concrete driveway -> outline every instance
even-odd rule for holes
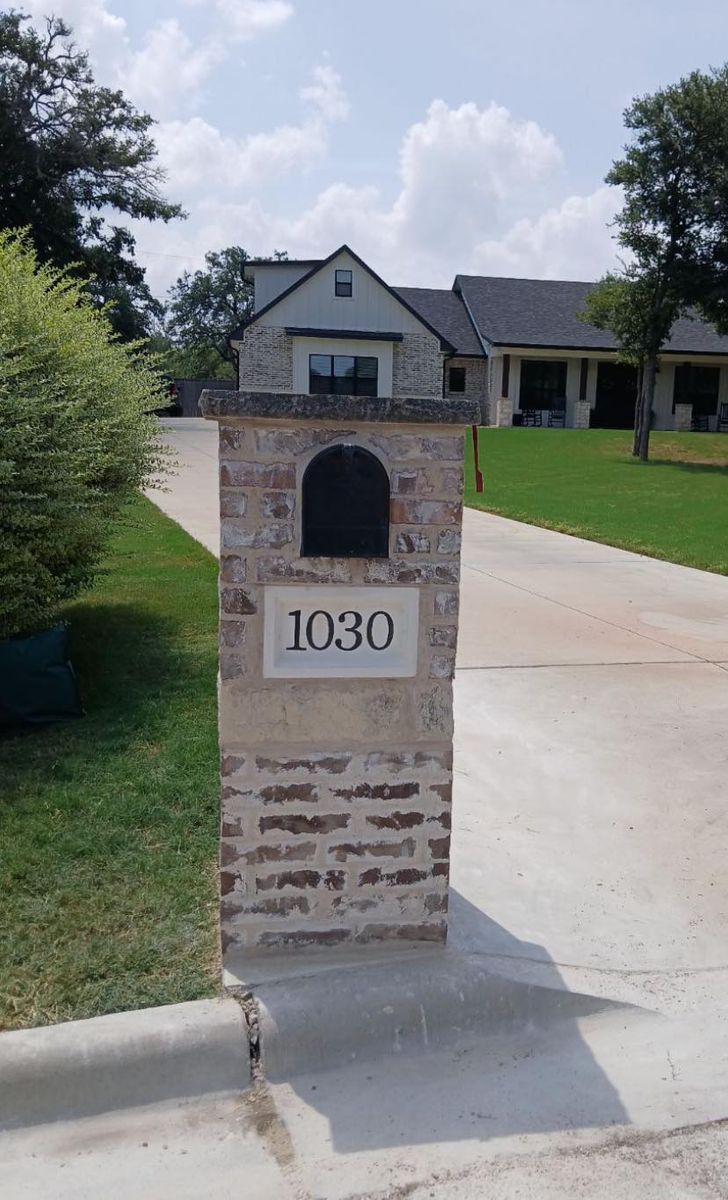
[[[498,958],[499,970],[515,977],[604,994],[673,1012],[717,1003],[728,979],[728,644],[728,579],[681,567],[467,509],[462,564],[462,605],[456,693],[455,813],[452,870],[452,944]],[[166,433],[181,466],[166,492],[151,498],[212,551],[217,552],[217,427],[202,420],[168,421]]]

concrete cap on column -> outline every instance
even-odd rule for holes
[[[480,409],[476,401],[464,397],[428,399],[404,398],[381,398],[347,395],[321,395],[219,390],[204,390],[200,397],[199,406],[204,418],[215,420],[254,419],[314,420],[331,419],[374,423],[467,425],[480,423]]]

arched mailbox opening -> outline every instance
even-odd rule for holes
[[[377,457],[365,449],[351,445],[337,445],[324,450],[309,463],[302,480],[302,538],[301,555],[306,556],[369,558],[387,557],[389,552],[389,511],[390,491],[388,474]]]

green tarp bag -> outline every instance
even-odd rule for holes
[[[45,724],[81,717],[83,713],[76,677],[68,656],[68,635],[66,626],[60,624],[48,630],[23,638],[13,638],[0,642],[0,726]]]

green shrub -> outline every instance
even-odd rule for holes
[[[141,348],[115,342],[107,316],[92,307],[81,284],[67,274],[39,264],[30,243],[20,234],[5,231],[0,234],[0,638],[33,632],[51,623],[59,606],[91,583],[114,518],[133,491],[159,473],[165,459],[158,443],[159,421],[149,412],[165,403],[159,376]]]

